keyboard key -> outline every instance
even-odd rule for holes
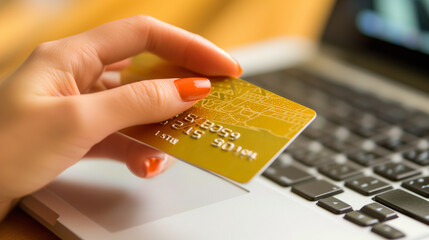
[[[429,149],[414,149],[409,151],[408,151],[403,154],[403,157],[413,162],[422,166],[428,166],[429,164]]]
[[[429,136],[429,115],[425,113],[419,112],[421,113],[416,113],[406,121],[400,124],[405,131],[416,136],[420,137],[424,137]]]
[[[412,141],[416,139],[409,137],[400,136],[402,137],[388,137],[377,141],[377,143],[378,145],[395,152],[404,150],[411,147],[412,145],[408,144]]]
[[[370,230],[373,232],[385,238],[390,239],[398,239],[406,236],[405,235],[405,234],[398,230],[392,227],[382,223],[381,223],[374,225],[374,227]]]
[[[304,135],[309,138],[314,139],[316,140],[326,136],[326,135],[322,130],[310,127],[303,131],[303,135]]]
[[[388,159],[382,157],[389,155],[390,153],[391,152],[379,147],[374,148],[376,149],[370,150],[365,150],[361,149],[353,151],[347,154],[347,157],[354,162],[364,166],[372,166],[388,161]]]
[[[339,125],[342,125],[347,124],[351,121],[348,119],[350,119],[349,114],[350,116],[350,112],[342,112],[334,111],[336,112],[329,111],[331,112],[327,114],[326,117],[327,118],[331,121]]]
[[[266,177],[273,181],[282,186],[290,186],[295,184],[313,179],[314,179],[314,177],[306,172],[294,166],[282,166],[282,164],[276,162],[270,166],[262,175]]]
[[[378,219],[380,221],[385,221],[393,219],[398,217],[396,212],[384,206],[377,203],[371,203],[362,207],[360,211],[368,215]]]
[[[293,192],[308,200],[313,201],[332,196],[344,192],[341,188],[334,185],[324,180],[313,180],[315,181],[306,182],[292,187],[292,192]]]
[[[286,152],[290,152],[305,148],[309,145],[310,141],[309,139],[304,136],[299,136],[297,139],[292,142],[290,146],[287,147]]]
[[[400,189],[396,189],[391,191],[380,194],[375,196],[374,200],[393,209],[406,215],[422,222],[429,225],[429,202],[423,199],[406,192]]]
[[[376,116],[383,120],[390,123],[395,124],[406,119],[408,115],[409,117],[411,112],[410,110],[403,107],[398,104],[394,103],[389,103],[385,104],[381,104],[379,110]]]
[[[362,137],[366,138],[370,138],[379,134],[380,134],[380,130],[374,126],[363,126],[354,124],[350,124],[349,127],[350,130],[356,134]]]
[[[347,212],[352,211],[352,207],[348,204],[334,197],[327,197],[329,198],[322,199],[317,202],[317,205],[335,214],[342,214]]]
[[[402,183],[402,186],[418,194],[427,198],[429,198],[429,176],[425,177],[421,177],[416,179],[406,181]]]
[[[320,130],[331,129],[335,127],[335,125],[327,120],[327,119],[322,116],[318,116],[311,124],[311,128]]]
[[[333,163],[331,164],[327,164],[322,166],[318,168],[318,171],[324,175],[332,179],[339,181],[361,174],[358,169],[346,163],[342,164],[337,163]]]
[[[348,212],[344,217],[346,219],[360,226],[369,226],[377,224],[379,222],[378,219],[368,216],[358,211],[350,211],[352,212]]]
[[[304,151],[300,151],[294,152],[292,153],[292,157],[296,160],[310,167],[315,167],[320,166],[334,162],[335,161],[331,158],[332,154],[329,152],[324,150],[320,151],[316,151],[302,150]]]
[[[381,126],[382,124],[385,125],[385,123],[379,120],[374,116],[366,112],[362,112],[353,119],[353,122],[358,125],[368,127],[373,127],[379,125]]]
[[[429,125],[418,125],[410,124],[403,127],[403,128],[405,131],[418,137],[425,137],[429,136]]]
[[[377,107],[382,103],[384,103],[381,100],[368,94],[362,93],[357,94],[359,95],[351,96],[347,96],[347,97],[351,103],[353,105],[357,108],[358,108],[362,109],[366,111],[377,112],[378,108]]]
[[[322,139],[324,143],[330,141],[336,140],[345,141],[350,144],[357,143],[361,140],[362,140],[362,138],[358,136],[353,134],[348,130],[346,126],[344,126],[337,125],[331,129],[327,128],[322,129],[327,133],[328,136],[326,138]]]
[[[396,163],[390,162],[388,163],[374,167],[374,172],[388,179],[393,181],[397,181],[420,174],[420,172],[413,168],[403,163]]]
[[[363,177],[350,180],[349,180],[345,182],[345,186],[357,192],[367,196],[379,193],[388,190],[392,189],[393,187],[387,183],[376,178],[369,176],[365,176]]]
[[[330,110],[330,109],[325,113],[326,118],[335,123],[341,125],[343,125],[350,122],[348,116],[350,113],[350,111],[344,111]]]
[[[327,138],[322,140],[323,145],[335,151],[340,152],[347,152],[354,148],[355,146],[350,143],[347,141],[346,141],[331,137],[329,137]]]
[[[360,136],[365,138],[369,138],[380,134],[380,133],[388,131],[391,127],[391,125],[379,120],[373,120],[372,122],[368,122],[368,120],[364,119],[363,119],[358,122],[353,122],[352,124],[348,124],[347,126],[350,130],[351,131]]]

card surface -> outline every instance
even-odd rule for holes
[[[123,134],[143,143],[203,169],[210,171],[240,183],[246,183],[263,170],[266,165],[285,149],[284,148],[315,118],[316,113],[310,109],[240,79],[234,78],[211,78],[212,89],[208,97],[199,101],[196,105],[181,114],[160,123],[136,126],[121,130]]]

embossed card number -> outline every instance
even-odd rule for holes
[[[216,134],[220,138],[216,138],[209,144],[213,147],[218,148],[226,152],[231,152],[235,155],[239,157],[244,157],[251,162],[257,158],[257,152],[247,149],[241,146],[237,145],[232,142],[240,138],[241,134],[232,130],[201,117],[194,114],[189,113],[182,120],[176,120],[183,114],[180,114],[166,121],[160,122],[161,125],[165,126],[169,125],[172,129],[179,130],[184,134],[189,136],[194,139],[199,139],[203,137],[207,132]],[[178,143],[180,139],[174,138],[171,136],[166,136],[164,139],[174,145]],[[162,134],[159,129],[155,134],[156,137]]]
[[[315,117],[315,112],[310,109],[240,79],[234,78],[212,78],[212,91],[209,96],[199,101],[191,108],[181,114],[160,123],[137,126],[121,130],[120,132],[138,141],[167,153],[179,159],[238,182],[244,183],[249,181],[266,167]]]

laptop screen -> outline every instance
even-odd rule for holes
[[[323,42],[340,50],[345,58],[364,67],[383,74],[423,90],[429,91],[429,0],[338,0],[334,7],[323,36]]]

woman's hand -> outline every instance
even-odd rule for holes
[[[139,177],[151,177],[163,171],[170,163],[166,155],[114,133],[120,129],[134,125],[158,122],[178,114],[191,107],[197,100],[207,96],[210,90],[210,81],[204,78],[182,79],[160,79],[145,81],[119,86],[119,82],[108,78],[104,71],[121,69],[129,63],[128,58],[146,50],[154,53],[170,61],[205,75],[221,75],[237,76],[241,74],[241,67],[226,53],[201,37],[147,16],[137,16],[111,22],[86,32],[59,40],[40,44],[18,70],[0,85],[0,221],[7,213],[13,200],[40,189],[62,172],[85,156],[92,156],[112,158],[125,162],[130,170]],[[102,86],[108,90],[92,93],[93,88]]]

